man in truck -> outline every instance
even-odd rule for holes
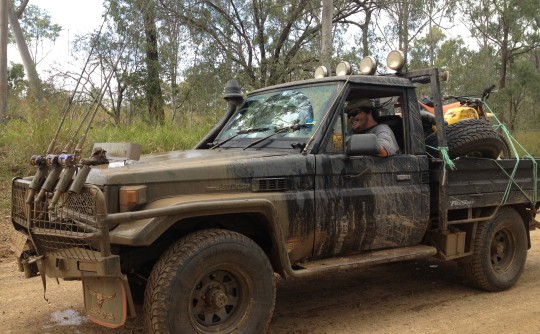
[[[387,157],[398,153],[399,147],[392,130],[387,124],[380,124],[376,121],[374,116],[377,111],[370,99],[364,98],[349,102],[345,109],[353,134],[376,134],[380,147],[377,156],[382,157]]]

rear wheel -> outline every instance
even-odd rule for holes
[[[472,284],[477,287],[489,291],[501,291],[512,287],[518,280],[523,270],[526,260],[528,244],[527,241],[527,233],[522,218],[514,209],[508,208],[502,208],[491,222],[479,224],[475,240],[474,253],[463,265],[465,275]]]
[[[272,268],[266,255],[258,245],[248,238],[238,233],[222,230],[207,230],[194,233],[180,240],[164,253],[150,275],[145,296],[144,312],[147,329],[151,333],[262,333],[266,328],[273,312],[275,297],[275,287]]]
[[[510,157],[510,151],[506,142],[501,136],[487,121],[480,119],[468,119],[446,126],[445,127],[447,138],[448,152],[451,159],[464,156],[473,157],[490,158],[495,159],[501,156],[506,157]],[[433,133],[426,137],[425,142],[427,146],[427,152],[433,156],[439,157],[439,152],[432,148],[438,147],[437,134]]]

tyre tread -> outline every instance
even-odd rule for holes
[[[210,229],[195,232],[185,237],[174,244],[164,253],[156,264],[149,278],[147,287],[145,293],[145,301],[143,309],[145,317],[144,321],[147,329],[152,333],[171,333],[165,322],[167,311],[167,296],[164,292],[174,279],[177,269],[181,267],[192,256],[203,249],[216,244],[222,240],[226,240],[241,243],[247,242],[252,243],[257,247],[268,262],[268,266],[271,267],[267,258],[263,251],[250,239],[238,233],[226,230]],[[272,308],[270,314],[272,314],[275,303],[275,293],[273,293]],[[273,288],[275,291],[275,281],[272,279]],[[270,321],[269,318],[265,326],[265,331]]]
[[[509,156],[509,150],[506,141],[494,129],[488,122],[481,119],[468,119],[446,126],[445,125],[449,155],[452,159],[466,154],[477,149],[482,151],[485,158],[497,158],[502,151],[503,156]],[[437,133],[433,133],[426,137],[425,141],[426,145],[433,147],[438,147]],[[427,146],[428,153],[439,158],[439,152]]]

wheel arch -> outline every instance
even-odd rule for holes
[[[121,224],[111,232],[111,243],[135,247],[156,247],[161,248],[157,252],[162,253],[171,242],[194,232],[206,229],[217,228],[237,232],[253,240],[267,255],[275,271],[284,277],[290,266],[285,245],[285,239],[280,225],[276,208],[271,201],[263,199],[246,199],[242,200],[228,200],[209,201],[202,203],[186,203],[174,206],[175,210],[168,215],[132,221],[127,224]]]
[[[526,232],[528,245],[528,249],[532,248],[531,247],[530,228],[530,222],[532,218],[531,213],[530,207],[528,205],[524,204],[516,204],[509,206],[512,208],[517,211],[517,212],[520,216],[524,225]]]

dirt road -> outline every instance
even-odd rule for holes
[[[529,252],[525,271],[517,285],[510,290],[500,293],[486,293],[467,286],[457,265],[433,260],[418,261],[380,266],[364,270],[341,272],[299,281],[279,281],[276,309],[268,333],[307,333],[462,333],[540,333],[540,317],[537,313],[540,306],[540,231],[533,231],[532,236],[533,247]],[[43,288],[40,278],[24,279],[22,273],[17,272],[15,262],[9,257],[5,247],[5,236],[0,232],[0,314],[1,333],[58,333],[62,334],[73,333],[91,334],[104,333],[143,333],[141,318],[129,319],[125,326],[116,330],[106,329],[86,320],[83,314],[83,303],[80,283],[60,281],[60,285],[49,278],[46,293],[48,302],[43,299]],[[1,222],[0,231],[5,231],[7,223]]]

